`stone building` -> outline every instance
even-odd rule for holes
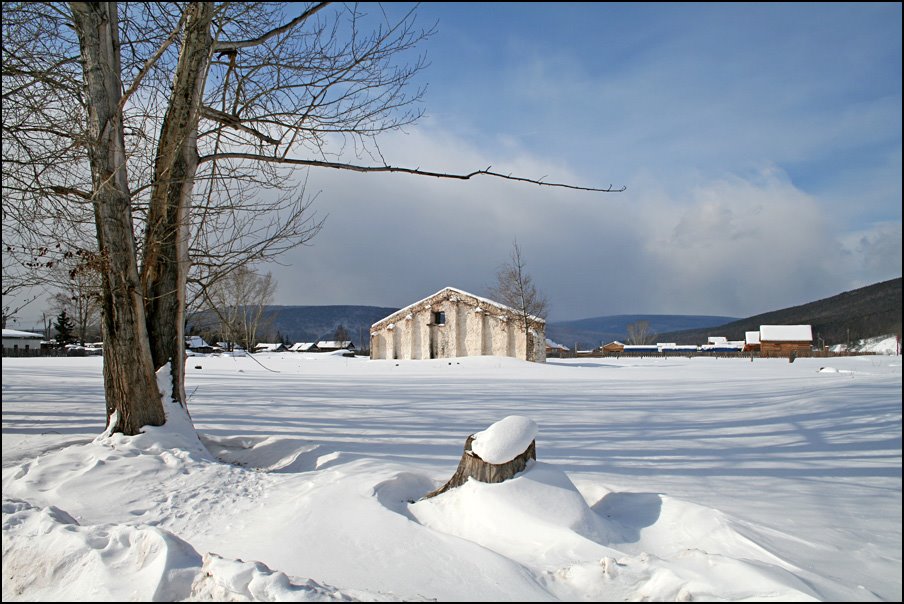
[[[545,362],[545,320],[531,316],[532,327],[526,331],[516,310],[488,299],[479,297],[455,288],[447,287],[437,293],[404,308],[373,324],[371,328],[371,359],[426,359],[484,355],[507,356],[535,362]]]

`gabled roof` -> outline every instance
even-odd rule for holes
[[[40,334],[4,328],[2,331],[2,337],[5,338],[42,339],[44,336]]]
[[[760,325],[760,341],[812,341],[812,330],[810,325]]]
[[[478,296],[457,288],[451,287],[445,287],[437,292],[403,308],[376,322],[372,325],[371,329],[377,328],[378,325],[389,322],[396,322],[412,312],[416,308],[425,304],[429,301],[446,294],[450,297],[468,297],[474,299],[480,308],[487,307],[495,309],[506,314],[518,314],[517,310],[490,299]],[[546,321],[540,317],[530,316],[531,320],[537,323],[541,323],[545,325]]]
[[[350,341],[320,341],[317,343],[317,347],[323,349],[327,348],[340,349],[352,347],[353,343]]]
[[[285,350],[285,345],[282,343],[258,343],[255,348],[255,352],[277,352],[281,350]]]
[[[201,336],[194,335],[192,336],[186,336],[186,346],[189,348],[198,348],[211,347]]]
[[[300,342],[292,345],[288,350],[293,352],[306,351],[310,350],[317,347],[317,344],[313,342]]]

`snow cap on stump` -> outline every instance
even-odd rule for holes
[[[535,438],[538,431],[538,425],[529,418],[513,415],[505,418],[491,425],[485,430],[474,434],[471,446],[471,451],[489,464],[502,464],[512,460],[526,450]]]

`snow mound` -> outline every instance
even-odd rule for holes
[[[600,506],[607,518],[591,509],[567,475],[552,465],[534,462],[520,475],[503,483],[489,484],[471,480],[456,489],[407,506],[412,517],[427,528],[478,544],[528,568],[546,568],[542,581],[549,594],[562,601],[594,600],[607,601],[685,601],[729,599],[733,601],[818,601],[809,587],[792,573],[793,567],[741,535],[719,511],[657,495],[660,505],[645,505],[644,520],[642,530],[635,510],[616,505]],[[639,501],[627,493],[624,501]]]
[[[520,416],[509,416],[491,425],[485,430],[475,434],[470,449],[483,460],[492,464],[501,464],[510,461],[525,451],[536,436],[538,429],[537,424],[528,418]]]
[[[502,483],[490,484],[472,480],[457,488],[435,497],[410,504],[408,509],[416,520],[431,529],[463,538],[523,563],[525,554],[539,556],[542,562],[562,565],[574,561],[573,556],[584,559],[616,554],[603,545],[612,534],[605,521],[593,512],[569,478],[554,466],[534,461],[523,473]]]
[[[168,531],[151,526],[104,525],[82,526],[66,512],[54,507],[38,509],[23,501],[3,499],[3,600],[66,601],[73,594],[88,601],[309,601],[385,601],[398,599],[389,595],[356,590],[345,591],[308,579],[291,578],[284,573],[272,570],[262,563],[227,559],[211,552],[202,556],[189,544]]]
[[[284,573],[272,570],[263,563],[227,559],[214,554],[206,554],[203,559],[203,566],[192,588],[192,601],[245,602],[307,602],[354,601],[388,601],[386,596],[353,590],[345,592],[309,579],[305,580],[292,579]]]
[[[133,601],[140,600],[167,601],[184,600],[189,594],[202,559],[190,545],[169,532],[151,526],[99,525],[83,527],[67,513],[54,507],[39,509],[19,500],[3,499],[3,600],[24,599],[36,601],[67,600],[70,594],[94,601]]]

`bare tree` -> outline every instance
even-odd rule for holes
[[[490,294],[495,300],[512,308],[517,312],[517,320],[519,328],[523,330],[528,344],[532,339],[532,332],[542,332],[548,310],[548,301],[544,294],[537,289],[533,282],[532,278],[526,271],[526,264],[523,258],[519,244],[514,240],[510,260],[498,269],[496,283],[490,290]],[[531,346],[527,344],[529,352]]]
[[[627,343],[633,345],[644,345],[651,344],[655,341],[656,333],[651,328],[649,322],[645,320],[641,320],[627,325]]]
[[[100,263],[108,425],[113,431],[136,434],[143,425],[162,425],[166,420],[154,372],[169,363],[172,380],[168,397],[184,406],[184,323],[188,297],[244,264],[267,260],[311,238],[321,223],[310,218],[308,200],[293,194],[292,168],[304,166],[372,172],[396,172],[463,180],[484,175],[544,185],[607,191],[502,174],[487,169],[465,174],[450,174],[386,165],[375,143],[378,135],[416,121],[421,91],[409,92],[411,80],[425,65],[422,58],[407,63],[403,59],[432,32],[417,28],[413,11],[394,22],[371,20],[356,5],[243,3],[69,3],[8,2],[3,4],[3,236],[15,236],[22,259],[48,242],[69,241],[92,252]],[[355,148],[360,165],[337,160],[346,148]],[[285,192],[274,201],[258,193],[267,187]]]
[[[257,273],[251,267],[241,266],[203,290],[208,305],[207,312],[216,317],[220,334],[230,343],[240,345],[247,350],[253,350],[256,345],[266,306],[272,303],[277,285],[269,272],[263,275]]]

